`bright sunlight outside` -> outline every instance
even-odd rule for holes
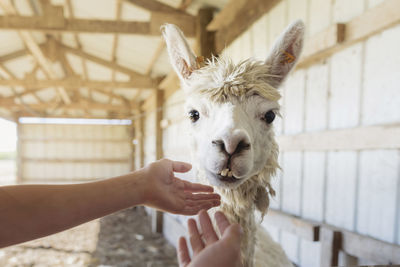
[[[15,161],[16,151],[17,136],[16,129],[16,124],[0,118],[0,185],[15,183],[16,167]]]

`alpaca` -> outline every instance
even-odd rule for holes
[[[299,58],[302,49],[304,30],[304,24],[300,21],[296,21],[288,27],[276,42],[270,54],[265,62],[252,59],[245,60],[236,65],[230,60],[224,57],[214,57],[202,65],[190,48],[183,34],[175,25],[167,24],[161,28],[166,44],[171,63],[179,77],[186,96],[185,108],[191,125],[190,130],[193,159],[197,175],[202,182],[212,185],[221,196],[221,205],[219,209],[225,213],[231,222],[239,223],[244,231],[241,249],[242,262],[244,267],[261,266],[293,266],[282,249],[256,221],[255,216],[256,210],[260,211],[262,216],[267,212],[270,196],[274,196],[274,191],[270,184],[271,178],[279,167],[277,162],[278,146],[275,140],[272,123],[279,112],[279,103],[280,94],[277,89],[282,83]]]

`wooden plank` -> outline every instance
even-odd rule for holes
[[[18,120],[16,120],[17,128],[17,149],[16,162],[17,170],[16,183],[19,184],[23,181],[23,175],[24,171],[23,170],[24,162],[22,156],[24,152],[23,149],[23,140],[22,140],[19,138],[23,135],[23,131],[21,125]]]
[[[264,14],[270,10],[277,4],[282,0],[267,0],[263,1],[257,0],[248,0],[245,5],[237,14],[230,24],[222,28],[217,31],[215,36],[216,48],[216,52],[219,53],[227,46],[231,44],[238,36],[244,32],[258,19]]]
[[[161,55],[164,50],[165,46],[165,42],[162,40],[160,40],[157,46],[156,50],[152,56],[146,68],[145,73],[146,75],[150,75],[155,64]]]
[[[54,138],[50,137],[36,138],[28,138],[21,136],[20,135],[18,140],[20,140],[24,142],[32,142],[37,143],[35,142],[42,143],[63,143],[67,142],[80,143],[129,143],[132,141],[129,139],[103,139],[89,138],[85,139],[79,138],[81,139],[69,138]]]
[[[297,65],[300,68],[306,67],[311,64],[320,59],[325,58],[340,50],[353,44],[369,38],[371,36],[400,23],[400,13],[397,11],[400,10],[400,1],[396,0],[387,0],[382,3],[344,24],[344,31],[343,40],[335,45],[333,41],[334,41],[335,36],[339,37],[339,34],[335,33],[335,29],[339,24],[333,25],[334,28],[330,27],[324,31],[311,38],[310,41],[306,41],[305,52]],[[317,49],[314,56],[313,48]]]
[[[13,113],[19,117],[28,117],[39,118],[37,117],[44,118],[57,118],[57,119],[61,118],[65,118],[69,119],[70,118],[74,119],[79,118],[88,118],[84,116],[85,115],[80,116],[65,114],[56,115],[52,114],[44,114],[39,116],[23,110],[19,110]],[[90,119],[131,119],[132,115],[128,114],[107,113],[106,115],[90,115]]]
[[[0,80],[0,85],[9,86],[21,86],[31,88],[41,88],[62,87],[68,89],[76,90],[76,88],[80,88],[84,87],[101,89],[130,88],[137,88],[149,90],[155,90],[153,81],[147,79],[124,82],[102,81],[89,80],[91,81],[86,81],[79,79],[66,79],[40,80],[35,79],[23,80],[16,79],[4,80]]]
[[[72,32],[91,33],[128,34],[151,35],[160,35],[160,28],[165,22],[173,23],[182,29],[186,36],[191,37],[195,36],[194,27],[194,19],[188,15],[178,15],[167,13],[158,12],[156,13],[152,13],[152,19],[150,22],[128,21],[119,21],[92,19],[71,19],[61,17],[63,23],[49,23],[48,17],[32,16],[0,16],[0,29],[26,31],[55,32]]]
[[[327,29],[317,34],[308,40],[304,46],[304,50],[302,54],[302,58],[296,67],[302,67],[302,64],[309,64],[316,61],[320,60],[320,59],[325,57],[328,52],[333,49],[343,42],[345,38],[345,24],[341,24],[337,23],[339,24],[334,24]]]
[[[56,158],[34,158],[22,157],[23,162],[26,163],[33,163],[31,162],[38,163],[44,163],[48,164],[57,163],[129,163],[130,158],[100,158],[96,159],[92,158],[84,158],[80,159],[74,158],[68,159],[64,158],[60,159]]]
[[[150,82],[150,83],[154,83],[153,82],[149,76],[141,74],[133,70],[118,64],[114,61],[109,61],[96,56],[95,56],[83,51],[83,50],[71,47],[64,44],[58,43],[59,47],[65,51],[83,58],[87,60],[92,61],[98,64],[102,65],[106,67],[126,74],[130,76],[132,80],[139,80],[137,81],[146,80]]]
[[[211,56],[216,54],[215,51],[215,33],[207,30],[206,28],[208,24],[209,24],[213,17],[214,9],[212,8],[201,8],[198,12],[196,23],[196,51],[197,55],[202,56],[207,59],[212,57]]]
[[[210,31],[216,31],[222,28],[228,27],[230,23],[232,23],[237,15],[240,14],[241,10],[246,7],[245,6],[248,1],[246,0],[230,0],[223,8],[212,20],[207,26],[207,30]]]
[[[279,229],[296,235],[310,241],[319,241],[319,223],[312,221],[303,219],[297,216],[292,215],[276,210],[270,209],[264,219],[266,225],[271,225]]]
[[[161,12],[177,14],[186,14],[186,13],[171,6],[164,4],[161,2],[154,0],[125,0],[125,1],[134,5],[137,6],[141,7],[149,11],[154,12]]]
[[[178,26],[182,31],[186,37],[194,37],[196,33],[195,24],[195,19],[190,15],[176,15],[176,13],[154,12],[151,13],[150,27],[149,34],[156,35],[160,35],[160,28],[163,24],[168,23],[174,24]]]
[[[365,236],[355,233],[343,230],[341,231],[342,239],[341,249],[345,252],[356,257],[372,261],[377,262],[388,264],[393,263],[400,263],[400,246],[386,242],[375,239],[371,237]]]
[[[348,150],[371,149],[393,149],[400,148],[400,124],[390,124],[392,125],[372,126],[368,126],[342,130],[333,130],[314,133],[306,133],[302,134],[276,137],[278,141],[281,151],[287,151],[312,150],[320,151],[331,150]]]
[[[170,243],[176,247],[177,247],[177,243],[180,236],[186,235],[187,231],[187,230],[183,224],[182,224],[172,215],[165,213],[164,216],[163,234],[169,243]]]
[[[3,63],[10,60],[17,59],[17,58],[25,56],[29,54],[29,53],[25,48],[23,49],[12,52],[11,53],[0,56],[0,63]]]
[[[327,267],[336,266],[338,265],[339,257],[339,251],[341,243],[341,233],[325,227],[321,227],[320,230],[321,253],[320,261],[321,260],[320,266],[323,267]]]
[[[26,47],[30,52],[36,60],[43,70],[46,76],[51,79],[56,79],[57,75],[45,57],[39,46],[36,42],[34,38],[31,33],[24,31],[20,31],[19,34],[24,43]],[[19,17],[15,15],[18,15],[17,11],[12,3],[7,3],[3,1],[0,2],[0,6],[5,12],[9,16],[5,16],[6,20],[10,18]],[[62,88],[56,87],[56,90],[61,97],[64,103],[68,104],[72,102],[67,92]],[[56,9],[61,12],[59,12],[50,16],[49,21],[57,20],[58,16],[62,16],[62,10]],[[1,20],[2,17],[0,17],[0,22]]]

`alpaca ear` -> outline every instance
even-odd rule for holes
[[[302,51],[304,34],[305,26],[301,20],[297,20],[289,26],[277,40],[274,45],[271,52],[266,61],[266,65],[270,66],[270,75],[269,82],[273,87],[278,88],[282,83],[285,79],[298,60]]]
[[[182,82],[183,81],[189,78],[192,73],[197,67],[196,57],[189,45],[181,30],[176,26],[172,24],[166,24],[161,27],[162,34],[166,42],[167,48],[171,63],[175,71],[178,75]]]

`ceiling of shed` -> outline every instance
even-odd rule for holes
[[[58,117],[85,117],[126,118],[130,116],[137,105],[149,96],[161,79],[171,71],[164,45],[157,28],[152,30],[152,16],[158,15],[162,18],[169,14],[191,20],[201,7],[210,6],[220,9],[228,0],[92,0],[0,0],[0,18],[6,19],[8,15],[36,17],[46,18],[49,23],[60,23],[59,10],[55,7],[61,7],[65,19],[87,21],[80,24],[90,28],[83,31],[59,30],[55,31],[43,30],[40,23],[23,26],[13,21],[9,22],[14,26],[0,27],[0,116],[11,119],[23,116]],[[137,22],[150,24],[150,34],[135,34],[133,26],[127,29],[128,33],[124,33],[124,25],[115,28],[119,33],[114,32],[102,24],[94,23],[94,19],[109,22]],[[193,46],[194,40],[190,39]]]

